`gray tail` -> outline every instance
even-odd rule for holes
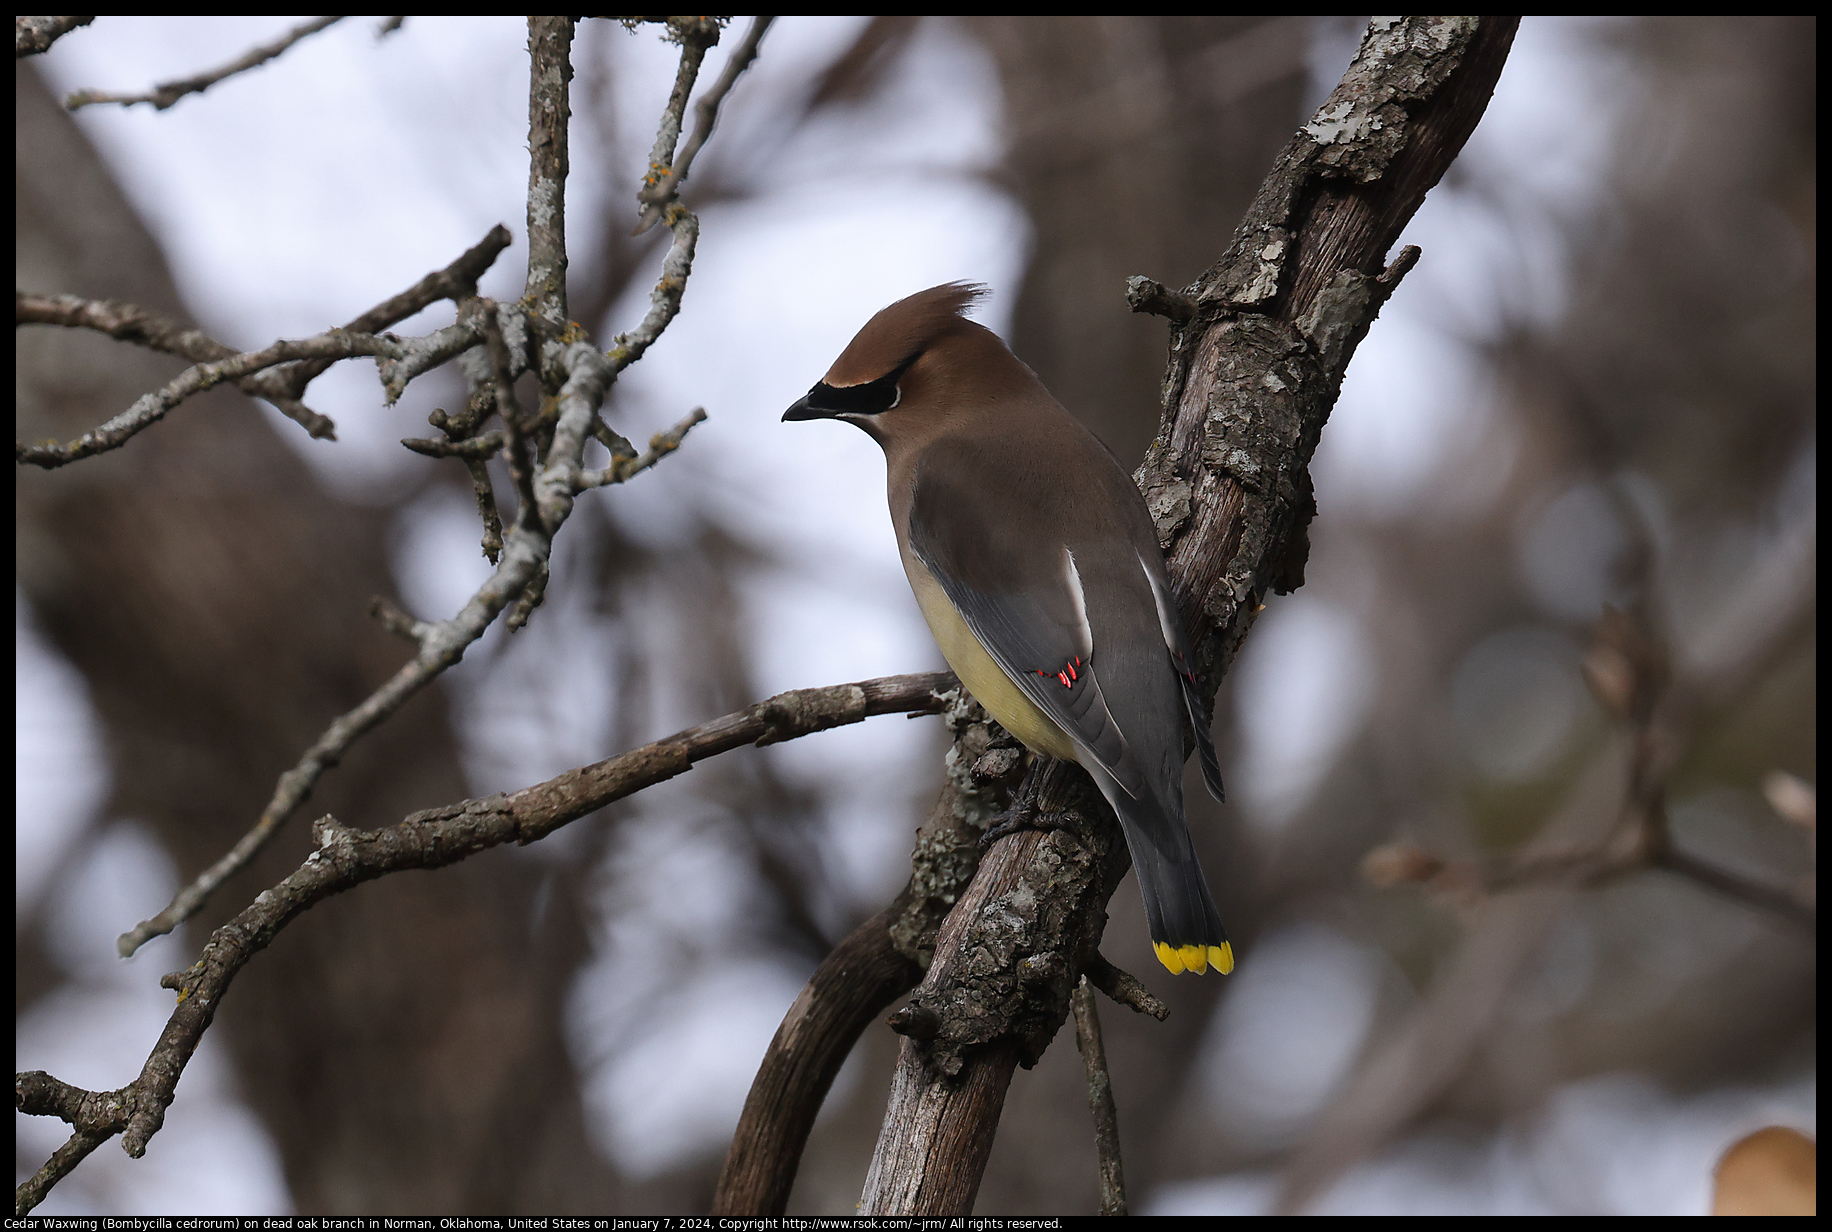
[[[1095,779],[1119,816],[1140,886],[1150,935],[1159,960],[1174,973],[1188,970],[1200,973],[1212,965],[1226,974],[1233,968],[1232,950],[1182,816],[1174,815],[1149,793],[1134,800],[1104,775],[1096,774]]]

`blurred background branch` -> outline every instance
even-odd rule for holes
[[[187,95],[198,93],[231,76],[257,67],[282,54],[295,43],[342,20],[341,16],[328,16],[303,23],[280,38],[258,46],[218,68],[187,78],[161,83],[148,93],[128,94],[93,89],[75,91],[65,101],[66,108],[73,111],[83,106],[112,103],[128,106],[144,102],[161,111],[171,107]]]

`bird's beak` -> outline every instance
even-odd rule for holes
[[[809,420],[832,417],[833,412],[820,409],[810,404],[809,397],[805,396],[793,404],[782,416],[782,422]]]

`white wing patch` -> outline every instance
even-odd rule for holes
[[[1152,591],[1165,647],[1175,655],[1178,641],[1177,630],[1177,618],[1170,598],[1149,566],[1142,554],[1138,554],[1138,559]]]
[[[1092,632],[1086,609],[1084,588],[1071,550],[1065,546],[1063,550],[1064,564],[1064,581],[1075,604],[1076,624],[1075,636],[1078,649],[1084,658],[1092,659],[1093,645]]]

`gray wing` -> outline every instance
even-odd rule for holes
[[[1225,794],[1221,772],[1210,729],[1210,716],[1201,697],[1193,666],[1193,656],[1178,613],[1161,570],[1154,570],[1150,561],[1140,554],[1139,562],[1151,587],[1163,637],[1181,686],[1184,702],[1195,739],[1206,787],[1217,803],[1225,803]]]
[[[1078,567],[1067,546],[1046,536],[1015,534],[1009,517],[963,518],[963,498],[972,497],[973,506],[998,512],[999,501],[982,490],[970,494],[932,472],[917,476],[909,528],[911,549],[939,584],[977,640],[1026,697],[1058,725],[1131,797],[1147,791],[1144,772],[1108,705],[1100,685],[1102,650],[1095,646]]]

